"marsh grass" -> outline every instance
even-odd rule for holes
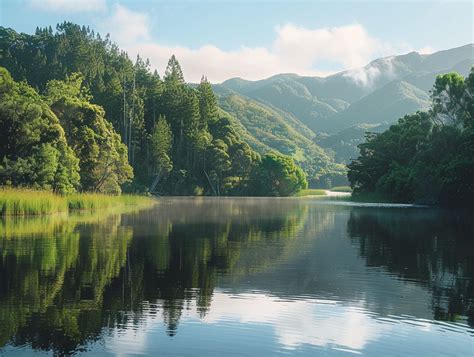
[[[301,190],[294,195],[294,197],[314,196],[326,196],[326,191],[323,189],[303,189],[305,190]]]
[[[116,196],[102,194],[88,193],[81,193],[69,195],[58,195],[51,192],[25,189],[3,188],[0,191],[0,216],[8,216],[39,215],[80,210],[91,210],[102,209],[120,206],[153,204],[153,199],[145,196],[124,195]]]

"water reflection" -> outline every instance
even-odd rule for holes
[[[409,211],[403,210],[396,213],[382,210],[375,212],[368,210],[361,209],[351,212],[348,224],[348,234],[359,243],[361,255],[365,258],[368,266],[381,266],[405,280],[414,281],[428,288],[432,293],[432,305],[433,315],[436,320],[461,321],[466,317],[469,325],[474,327],[474,306],[473,302],[474,292],[473,278],[474,274],[474,226],[472,212],[452,212],[422,209]]]
[[[82,351],[107,354],[134,353],[272,354],[288,351],[310,355],[316,349],[331,349],[331,353],[361,352],[377,355],[401,352],[398,341],[405,341],[406,354],[448,352],[443,345],[449,342],[451,353],[459,355],[472,349],[474,294],[473,220],[463,215],[433,210],[347,207],[295,199],[181,199],[163,199],[157,208],[128,213],[90,214],[2,220],[0,224],[0,344],[8,354],[28,353],[31,349],[66,354]],[[452,321],[446,326],[433,320]]]

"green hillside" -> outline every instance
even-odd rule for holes
[[[335,161],[341,163],[349,163],[353,159],[359,156],[359,152],[358,145],[364,142],[366,132],[381,132],[387,129],[390,126],[386,124],[359,124],[354,126],[344,129],[334,134],[325,136],[314,141],[318,144],[318,145],[333,153]]]
[[[241,96],[235,95],[229,95],[219,97],[219,107],[241,124],[236,127],[240,127],[240,133],[253,148],[261,153],[271,150],[275,150],[283,154],[291,156],[295,161],[299,163],[308,174],[308,179],[314,181],[324,178],[328,178],[335,182],[344,181],[345,168],[341,165],[335,164],[332,158],[320,147],[309,138],[305,136],[288,124],[294,120],[287,115],[283,115],[277,111],[263,104]]]
[[[341,130],[350,126],[362,123],[376,124],[386,122],[393,122],[403,115],[412,113],[418,110],[424,110],[428,108],[430,104],[428,94],[420,89],[404,81],[394,81],[364,97],[360,100],[354,103],[344,111],[337,114],[322,125],[322,130],[328,132],[335,132]]]

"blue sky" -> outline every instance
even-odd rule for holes
[[[213,83],[236,76],[251,79],[264,78],[276,73],[293,72],[305,75],[326,75],[342,70],[359,67],[378,57],[404,53],[414,50],[426,53],[458,46],[473,42],[473,5],[471,1],[458,2],[454,1],[310,1],[303,2],[291,1],[171,1],[89,0],[76,1],[66,0],[2,0],[0,6],[0,21],[2,26],[11,27],[18,31],[32,33],[37,26],[49,26],[65,20],[88,25],[104,34],[109,32],[113,40],[128,51],[132,58],[138,52],[151,60],[152,64],[161,73],[170,55],[175,53],[182,64],[187,80],[196,81],[205,73]]]

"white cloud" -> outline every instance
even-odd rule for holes
[[[319,60],[327,60],[335,62],[349,68],[356,67],[366,64],[373,54],[379,51],[382,47],[379,41],[369,36],[364,27],[358,24],[331,28],[309,29],[289,24],[282,27],[277,27],[277,38],[274,44],[274,52],[287,62],[292,63],[300,67],[311,68],[312,65]]]
[[[351,79],[360,86],[365,87],[372,87],[382,75],[386,78],[392,79],[396,76],[393,63],[393,57],[388,57],[380,59],[375,63],[371,63],[363,67],[358,68],[350,70],[342,75]]]
[[[431,54],[435,52],[436,50],[430,46],[425,46],[423,47],[416,50],[416,51],[421,54]]]
[[[275,40],[269,48],[242,46],[234,50],[223,50],[211,44],[195,48],[179,46],[168,46],[152,41],[150,31],[150,20],[146,14],[132,11],[117,4],[109,18],[102,19],[99,28],[110,32],[112,39],[128,52],[133,60],[138,53],[144,58],[149,58],[153,67],[163,73],[169,58],[174,54],[180,62],[187,81],[198,82],[203,74],[212,82],[220,82],[233,77],[240,77],[251,80],[262,79],[280,73],[294,73],[311,76],[326,76],[339,71],[359,67],[367,63],[372,59],[395,52],[393,47],[369,35],[363,26],[359,24],[328,28],[309,29],[291,24],[275,27]],[[322,63],[332,70],[317,70]]]
[[[28,4],[36,9],[58,12],[97,12],[106,10],[107,8],[106,0],[29,0]]]
[[[99,29],[103,32],[110,32],[113,36],[114,40],[116,41],[126,48],[132,44],[139,42],[145,44],[150,39],[149,28],[149,19],[147,15],[143,13],[133,11],[119,4],[115,4],[111,15],[108,17],[100,20]]]

